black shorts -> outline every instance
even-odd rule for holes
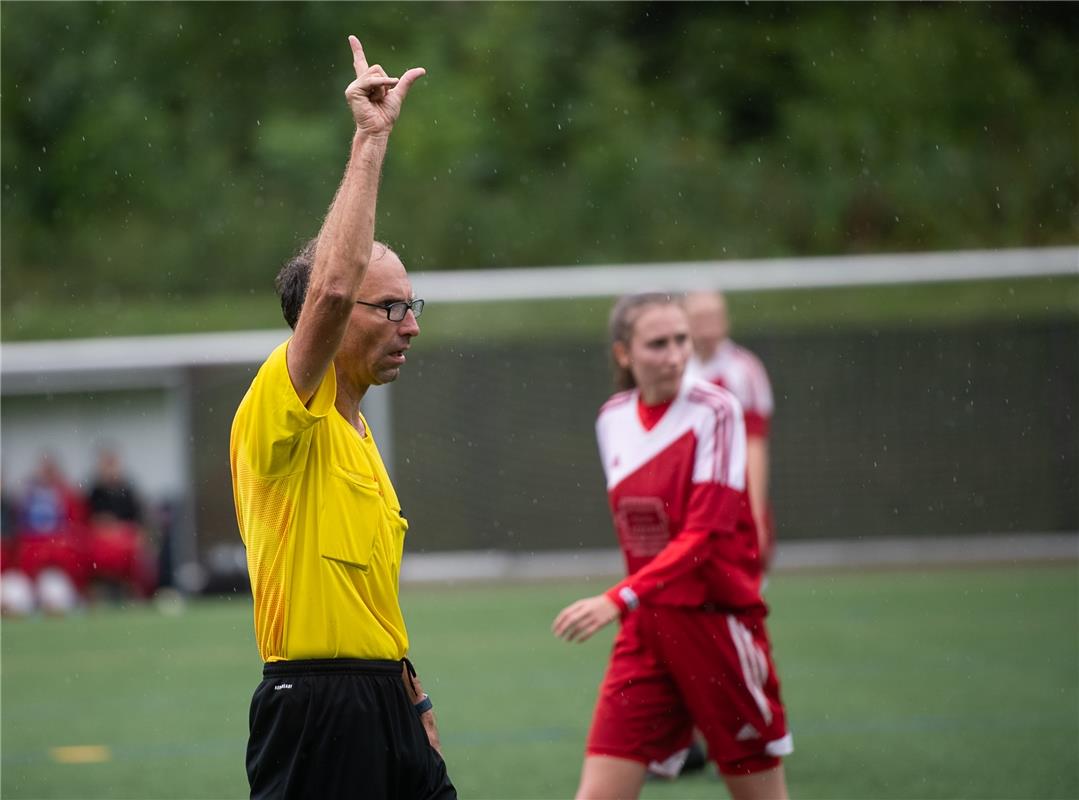
[[[402,681],[402,661],[333,660],[275,661],[264,665],[263,679],[252,697],[246,764],[252,798],[370,798],[374,800],[451,800],[457,796],[441,757],[432,747]]]

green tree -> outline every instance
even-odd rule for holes
[[[391,73],[419,63],[428,69],[393,137],[379,210],[379,231],[417,268],[436,269],[1013,246],[1074,242],[1079,226],[1075,112],[1079,16],[1058,5],[764,5],[656,3],[476,4],[109,4],[7,2],[0,20],[2,53],[3,309],[36,303],[92,303],[101,298],[188,297],[267,290],[278,265],[297,244],[315,232],[340,175],[351,129],[340,95],[350,72],[345,34],[357,31]]]

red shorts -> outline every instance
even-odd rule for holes
[[[780,757],[793,751],[762,613],[732,614],[694,609],[642,607],[626,616],[616,638],[606,676],[602,683],[586,748],[589,755],[606,755],[647,763],[668,761],[689,745],[694,725],[701,731],[708,745],[709,755],[723,774],[749,774],[778,766]]]

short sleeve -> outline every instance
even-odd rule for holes
[[[747,436],[759,438],[768,438],[770,434],[770,418],[747,410],[745,414],[745,420]]]
[[[236,447],[256,474],[268,477],[290,474],[302,468],[306,458],[312,428],[333,410],[336,393],[336,375],[331,365],[306,407],[299,399],[288,372],[286,356],[290,339],[275,349],[261,367],[242,402],[235,418],[233,436]]]

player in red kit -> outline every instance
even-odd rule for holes
[[[685,304],[689,320],[693,349],[688,368],[690,374],[727,389],[738,399],[743,408],[747,438],[748,492],[760,539],[763,568],[767,572],[774,552],[775,534],[769,499],[769,435],[774,406],[772,388],[764,366],[755,354],[730,339],[726,300],[721,292],[694,292],[686,297]]]
[[[626,562],[628,577],[601,595],[580,600],[561,611],[553,623],[554,634],[569,641],[583,641],[614,620],[622,619],[595,709],[577,799],[637,798],[649,763],[680,760],[689,744],[694,725],[700,730],[734,800],[788,797],[781,757],[793,751],[764,620],[768,611],[760,596],[761,571],[756,532],[746,493],[746,438],[741,406],[730,392],[684,375],[691,348],[686,313],[676,298],[651,294],[623,297],[612,310],[610,332],[620,391],[602,407],[597,422],[597,435],[612,515]]]

